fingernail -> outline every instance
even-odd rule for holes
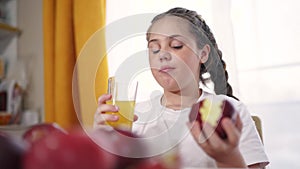
[[[116,115],[114,115],[113,118],[114,120],[118,120],[119,117]]]
[[[116,111],[120,110],[119,109],[119,107],[117,106],[115,106]]]

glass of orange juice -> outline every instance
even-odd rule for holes
[[[130,82],[116,81],[114,77],[110,77],[108,80],[108,94],[111,94],[112,96],[111,100],[110,100],[105,103],[118,106],[119,110],[118,112],[106,112],[106,114],[113,114],[118,116],[119,117],[118,121],[113,122],[107,121],[106,120],[106,124],[111,126],[114,128],[130,131],[131,131],[134,117],[134,110],[136,99],[137,90],[138,86],[138,82]]]

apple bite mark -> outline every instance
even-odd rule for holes
[[[189,120],[190,122],[197,121],[199,122],[200,128],[202,130],[205,122],[211,125],[222,139],[227,139],[227,135],[223,128],[222,127],[221,123],[222,119],[227,118],[231,119],[234,124],[237,116],[237,113],[234,108],[232,104],[228,101],[223,99],[219,99],[215,97],[213,100],[207,99],[207,98],[198,102],[194,104],[193,105],[191,111],[189,115]]]
[[[202,121],[204,121],[208,123],[213,126],[217,126],[219,120],[222,114],[222,110],[221,105],[222,107],[222,102],[218,101],[217,100],[214,104],[213,102],[207,99],[206,98],[203,102],[203,104],[199,110],[199,112],[202,116],[201,117]]]

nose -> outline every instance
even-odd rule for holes
[[[171,59],[171,53],[165,50],[161,50],[160,55],[159,53],[159,57],[160,61],[167,61]]]

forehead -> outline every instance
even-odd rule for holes
[[[166,36],[179,35],[180,35],[189,39],[193,37],[190,31],[190,26],[188,21],[182,18],[175,16],[164,16],[164,17],[154,22],[148,32],[149,34],[150,32],[150,37],[154,34],[158,34]]]

